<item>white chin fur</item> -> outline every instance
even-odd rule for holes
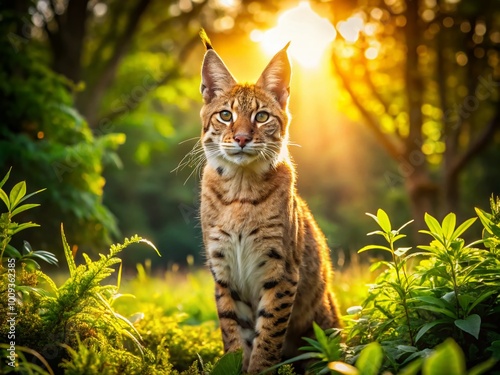
[[[272,161],[268,160],[264,160],[252,155],[247,155],[244,154],[240,155],[232,155],[234,156],[227,155],[208,158],[207,162],[213,169],[217,169],[219,167],[223,167],[227,171],[231,171],[236,172],[241,169],[250,170],[258,174],[264,173],[268,171],[272,166]]]

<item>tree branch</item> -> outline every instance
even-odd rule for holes
[[[101,39],[98,44],[93,54],[91,61],[96,64],[94,71],[98,72],[104,63],[103,54],[109,44],[118,39],[118,35],[119,29],[115,26],[119,24],[119,18],[124,14],[127,9],[120,3],[114,3],[113,5],[117,6],[118,10],[113,11],[109,8],[108,11],[111,15],[109,22],[109,28],[105,35]]]
[[[471,160],[493,140],[493,136],[496,131],[500,130],[500,110],[497,106],[496,112],[488,124],[483,130],[479,136],[471,143],[466,151],[460,156],[456,160],[448,172],[449,175],[455,175],[459,173]]]
[[[113,80],[117,69],[120,62],[128,49],[134,34],[144,13],[152,0],[139,0],[134,9],[130,12],[130,16],[127,22],[124,30],[116,42],[114,50],[110,58],[93,85],[81,96],[77,102],[79,109],[86,118],[91,126],[95,124],[95,118],[99,104],[105,90],[109,87]]]
[[[192,2],[192,9],[188,12],[182,12],[179,16],[175,17],[168,17],[163,21],[159,23],[153,28],[148,31],[145,35],[146,38],[164,34],[165,30],[169,30],[173,23],[185,24],[191,20],[197,18],[205,6],[207,2],[205,0],[198,2]]]
[[[332,57],[333,64],[336,71],[342,82],[344,87],[350,95],[351,99],[366,121],[366,123],[385,150],[393,159],[397,160],[401,156],[403,152],[402,148],[395,145],[391,140],[388,135],[382,132],[380,125],[370,112],[365,108],[354,91],[349,79],[340,66],[338,59],[334,53]]]
[[[156,80],[154,85],[149,91],[153,91],[159,87],[168,83],[180,76],[180,72],[178,68],[174,68],[166,72],[165,72],[163,76]],[[101,120],[106,119],[106,121],[113,121],[123,115],[132,110],[129,106],[122,106],[117,109],[108,113],[101,117],[97,123],[100,123]],[[184,44],[179,53],[177,59],[179,61],[185,61],[188,53],[192,50],[194,44],[199,41],[199,37],[197,33],[195,36],[191,37],[189,41]],[[182,66],[182,64],[178,64],[176,66]]]
[[[361,62],[365,69],[365,81],[375,99],[383,106],[384,112],[388,114],[388,104],[382,96],[378,91],[373,81],[371,71],[367,68],[369,64],[368,60],[366,58],[364,53],[366,50],[363,45],[362,52],[360,55]],[[400,139],[401,138],[399,133],[396,133]]]

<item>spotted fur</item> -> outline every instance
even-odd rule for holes
[[[288,102],[291,70],[286,50],[288,46],[276,54],[255,84],[238,84],[209,43],[203,62],[201,91],[205,102],[201,110],[202,128],[202,144],[207,162],[203,172],[201,199],[201,220],[207,263],[215,281],[215,295],[225,351],[244,350],[244,372],[257,373],[289,357],[296,355],[303,336],[312,336],[312,321],[324,328],[339,327],[339,320],[332,291],[332,270],[329,252],[325,239],[306,205],[296,192],[296,174],[288,153],[288,127],[289,123]]]

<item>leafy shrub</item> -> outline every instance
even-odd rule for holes
[[[396,371],[417,358],[427,357],[435,346],[451,338],[462,348],[467,366],[473,366],[487,360],[492,356],[499,358],[500,331],[498,326],[500,307],[498,299],[500,292],[498,249],[500,229],[500,201],[491,198],[492,214],[475,209],[484,226],[483,239],[466,244],[461,235],[478,219],[472,218],[457,226],[455,214],[449,213],[440,224],[432,215],[425,214],[425,221],[428,228],[420,231],[432,237],[430,244],[417,246],[421,251],[411,253],[409,247],[396,247],[395,242],[405,237],[400,231],[407,225],[393,231],[389,218],[382,209],[375,215],[370,215],[381,228],[371,233],[383,236],[389,246],[368,245],[359,252],[376,249],[390,252],[393,262],[381,261],[374,264],[373,269],[385,266],[386,270],[377,278],[361,308],[350,310],[355,313],[349,318],[348,341],[356,353],[366,344],[375,341],[382,343],[386,359],[384,366]]]
[[[16,184],[8,195],[2,188],[10,175],[10,171],[0,183],[0,200],[7,206],[7,212],[0,216],[0,249],[1,253],[0,274],[0,290],[6,293],[13,280],[7,277],[10,269],[15,265],[15,288],[12,308],[4,298],[0,303],[0,315],[7,316],[12,309],[16,312],[16,351],[19,361],[14,369],[3,360],[0,369],[3,373],[22,371],[44,374],[52,373],[59,368],[66,374],[199,374],[199,361],[207,364],[203,367],[209,370],[222,354],[222,340],[214,321],[201,322],[208,319],[204,314],[215,315],[215,305],[209,309],[199,305],[204,299],[188,300],[187,313],[179,310],[175,313],[170,305],[177,302],[168,299],[174,294],[160,296],[164,306],[157,300],[151,300],[151,290],[157,288],[142,266],[138,266],[139,274],[135,281],[141,285],[143,299],[134,305],[121,302],[135,296],[119,293],[122,277],[121,261],[117,254],[132,244],[145,243],[156,249],[150,242],[137,236],[126,239],[123,244],[112,245],[107,255],[100,254],[96,261],[83,253],[84,264],[76,265],[74,258],[74,253],[68,244],[61,225],[61,234],[64,253],[70,276],[59,286],[46,274],[40,270],[40,260],[54,265],[58,262],[53,254],[46,251],[33,251],[26,241],[21,252],[10,243],[13,236],[23,230],[39,226],[33,222],[21,223],[14,222],[13,218],[19,213],[40,206],[23,202],[40,191],[27,194],[25,181]],[[8,358],[9,350],[8,334],[9,325],[0,325],[0,347],[2,359]],[[189,287],[192,292],[196,284],[199,296],[206,295],[206,278],[198,280],[193,273]],[[115,272],[118,265],[116,284],[103,282]],[[129,314],[129,319],[120,314],[120,309]],[[213,305],[212,291],[209,299]]]
[[[20,34],[30,29],[29,14],[16,13],[11,10],[17,8],[11,4],[1,3],[0,44],[0,134],[0,170],[14,166],[15,180],[26,179],[29,185],[36,188],[47,187],[47,191],[39,198],[41,203],[51,210],[52,216],[39,211],[22,212],[24,220],[43,221],[45,231],[35,231],[25,234],[25,238],[48,249],[59,247],[58,236],[60,220],[66,222],[67,233],[81,246],[108,246],[111,242],[111,236],[116,236],[118,232],[115,218],[102,203],[104,181],[103,172],[104,165],[120,165],[115,149],[125,141],[125,135],[113,133],[110,127],[97,129],[94,135],[86,121],[73,106],[73,91],[80,89],[63,77],[54,73],[50,68],[43,50],[35,39],[28,40],[29,36]],[[30,4],[17,4],[18,10]]]

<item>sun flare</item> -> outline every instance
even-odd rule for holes
[[[318,66],[321,60],[322,55],[330,43],[335,39],[336,33],[335,29],[331,23],[326,19],[321,17],[312,10],[308,2],[303,1],[296,7],[283,12],[279,17],[277,26],[267,31],[253,30],[250,36],[253,41],[260,43],[265,52],[271,55],[275,53],[286,45],[290,41],[289,53],[298,63],[305,67],[313,68]]]

